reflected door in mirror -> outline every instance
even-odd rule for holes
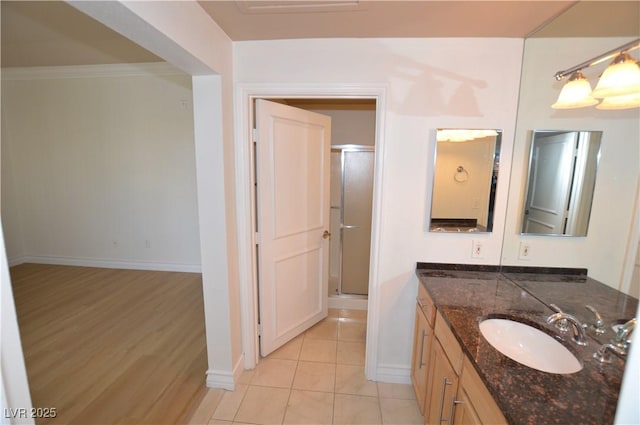
[[[527,195],[525,203],[522,230],[523,234],[563,235],[586,236],[593,194],[601,135],[601,132],[561,131],[534,131],[531,150]]]

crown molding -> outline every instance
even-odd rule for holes
[[[53,79],[82,78],[113,77],[150,76],[173,75],[188,75],[167,62],[153,62],[148,63],[107,64],[91,65],[57,66],[35,67],[18,67],[0,68],[0,72],[2,80],[30,80]]]

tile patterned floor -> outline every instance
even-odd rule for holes
[[[255,424],[259,425],[284,424],[391,424],[422,425],[424,420],[419,411],[411,385],[379,383],[367,380],[364,375],[366,312],[355,310],[330,310],[327,318],[262,360],[255,370],[244,372],[235,392],[221,392],[215,402],[217,406],[207,424]],[[205,418],[201,418],[202,423],[207,423]]]

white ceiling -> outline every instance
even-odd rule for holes
[[[389,1],[342,0],[270,1],[198,1],[201,5],[233,40],[253,40],[303,38],[349,37],[512,37],[523,38],[571,5],[574,1]]]
[[[262,1],[198,1],[203,8],[234,41],[293,38],[352,37],[507,37],[524,38],[531,35],[552,37],[573,36],[629,36],[640,35],[640,1],[547,1],[541,0],[519,1],[442,1],[424,0],[402,1],[338,0]],[[48,66],[161,61],[161,59],[61,1],[11,1],[1,0],[2,66]]]

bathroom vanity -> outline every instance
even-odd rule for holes
[[[417,301],[412,370],[412,383],[427,425],[445,422],[452,424],[568,424],[613,424],[625,361],[617,355],[611,355],[611,363],[602,363],[593,358],[593,353],[615,336],[611,324],[632,318],[636,311],[638,300],[623,294],[588,277],[584,269],[557,269],[418,263],[416,272],[420,282]],[[581,369],[573,373],[549,373],[527,366],[504,355],[491,345],[480,332],[480,323],[488,319],[509,319],[543,331],[561,343],[579,362]],[[553,304],[585,325],[587,346],[576,345],[571,332],[561,332],[554,326],[547,323],[547,318],[557,312],[549,305]],[[595,322],[595,314],[584,306],[589,304],[596,309],[604,322],[605,332],[598,335],[590,325]],[[549,357],[547,351],[539,355]]]

